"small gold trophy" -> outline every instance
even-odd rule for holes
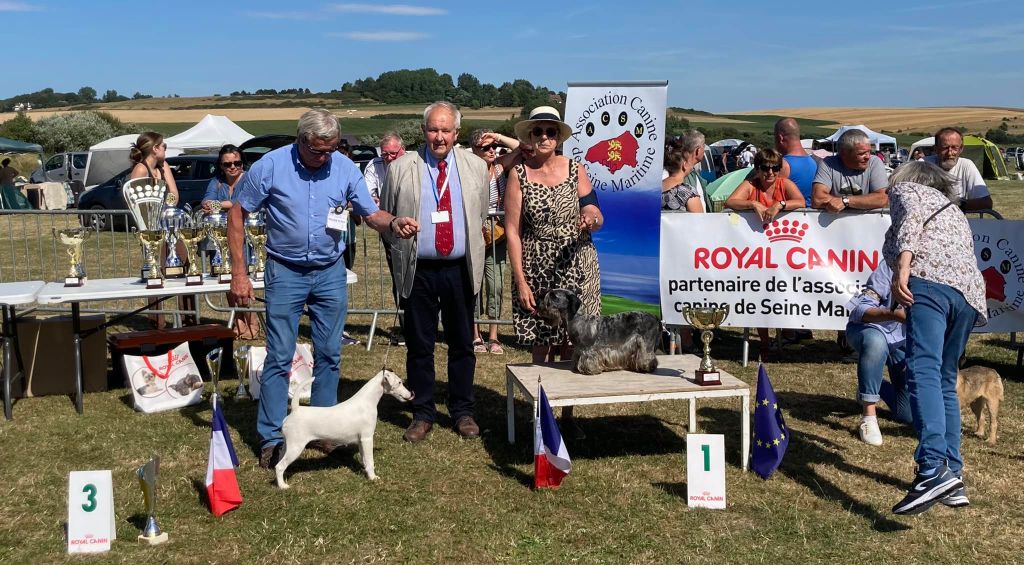
[[[161,230],[140,230],[135,232],[136,236],[144,250],[144,256],[146,263],[143,269],[142,276],[147,288],[151,289],[164,287],[159,260],[161,248],[164,238],[164,232]]]
[[[233,353],[236,372],[238,376],[239,383],[236,395],[236,398],[243,399],[248,397],[245,385],[245,380],[248,375],[248,359],[251,346],[247,345],[242,345],[235,348]]]
[[[259,281],[264,280],[266,264],[266,245],[267,239],[266,226],[263,222],[251,223],[247,222],[245,228],[246,234],[252,247],[254,261],[254,265],[251,264],[253,279]]]
[[[64,279],[64,287],[75,287],[82,286],[87,279],[85,270],[82,261],[82,245],[90,237],[92,232],[87,228],[82,228],[61,229],[53,228],[53,235],[63,245],[67,246],[67,252],[69,259],[69,269]]]
[[[202,262],[198,248],[201,242],[206,236],[206,229],[197,227],[184,227],[178,229],[178,237],[183,243],[186,249],[188,261],[188,267],[186,275],[186,286],[203,285],[201,265]]]
[[[219,395],[219,379],[222,357],[222,347],[218,347],[206,353],[206,359],[212,384],[214,389],[213,393],[214,397]]]
[[[682,314],[687,323],[693,327],[702,330],[701,339],[704,345],[704,355],[698,368],[695,372],[695,382],[700,385],[716,385],[721,384],[720,373],[710,356],[710,344],[713,338],[712,330],[719,328],[729,314],[729,305],[721,305],[716,307],[704,308],[687,307],[683,309]]]
[[[157,487],[159,470],[159,457],[154,456],[150,461],[136,471],[144,497],[146,516],[147,516],[143,532],[138,536],[138,540],[154,546],[168,541],[168,534],[162,531],[157,523],[156,514]]]

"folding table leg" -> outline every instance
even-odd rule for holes
[[[73,345],[75,356],[75,371],[76,375],[75,388],[75,403],[77,414],[83,414],[84,410],[83,387],[83,365],[81,339],[80,303],[76,302],[72,302]]]
[[[697,433],[696,405],[696,399],[691,397],[688,401],[689,401],[688,413],[688,425],[689,433]]]
[[[514,377],[510,374],[506,372],[506,408],[508,441],[511,445],[515,443],[515,425],[514,402],[514,385],[513,381]]]

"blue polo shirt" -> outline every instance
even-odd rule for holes
[[[436,182],[439,171],[437,165],[438,161],[427,149],[423,150],[424,164],[421,173],[420,220],[420,232],[418,236],[417,257],[428,259],[455,259],[464,257],[466,252],[466,228],[461,185],[453,148],[445,158],[447,164],[448,190],[451,194],[451,203],[452,209],[450,218],[453,223],[454,248],[448,256],[441,256],[436,250],[435,235],[436,225],[431,222],[431,214],[437,211],[439,202],[438,191],[441,187]]]
[[[362,216],[370,215],[380,210],[370,196],[362,174],[352,160],[335,151],[322,166],[315,170],[307,169],[301,162],[296,144],[290,144],[267,153],[253,165],[237,187],[233,198],[247,213],[264,207],[267,230],[267,253],[272,258],[300,266],[313,267],[331,265],[340,258],[345,248],[344,234],[326,229],[328,210],[338,206],[345,208],[351,201],[354,212]]]

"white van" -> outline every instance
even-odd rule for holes
[[[31,181],[35,183],[48,182],[65,182],[80,181],[85,184],[89,152],[67,152],[53,155],[38,169],[31,174]]]

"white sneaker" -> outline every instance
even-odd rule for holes
[[[859,434],[862,441],[870,445],[876,446],[880,446],[883,444],[883,440],[877,421],[862,421],[859,427]]]

